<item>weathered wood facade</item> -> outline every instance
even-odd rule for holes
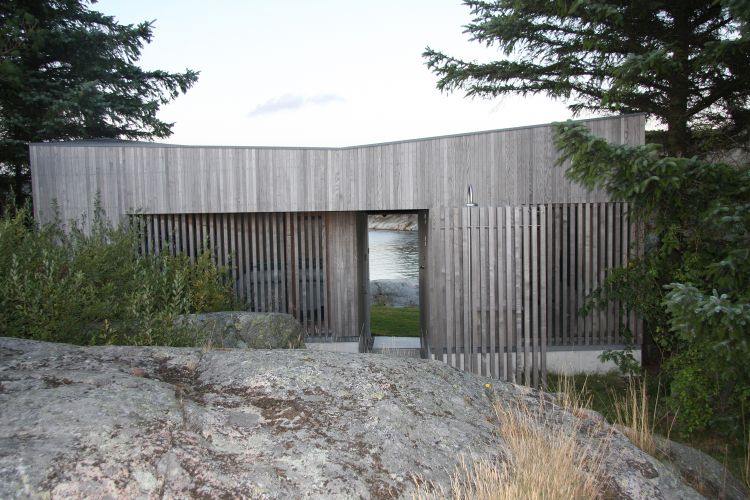
[[[546,252],[584,243],[555,237],[570,226],[570,210],[555,207],[584,207],[590,224],[609,224],[610,202],[602,192],[591,192],[564,179],[564,168],[554,166],[558,156],[553,143],[551,124],[342,148],[244,147],[183,146],[119,141],[84,141],[32,144],[30,148],[35,215],[41,223],[53,218],[53,203],[63,221],[91,213],[96,197],[113,222],[137,214],[144,217],[152,234],[145,232],[144,249],[155,251],[165,244],[170,251],[198,252],[207,234],[217,261],[232,266],[238,293],[255,310],[277,309],[291,312],[321,336],[332,339],[366,338],[368,330],[366,212],[419,211],[421,222],[424,272],[420,278],[424,337],[427,353],[440,358],[447,350],[446,318],[436,313],[447,306],[445,260],[450,243],[436,224],[465,203],[466,186],[472,184],[477,203],[495,217],[528,207],[546,207],[545,217],[551,217],[552,236],[529,247]],[[645,116],[630,115],[582,121],[596,134],[614,143],[643,144]],[[521,293],[531,292],[540,309],[547,311],[549,324],[534,324],[553,340],[573,330],[549,329],[562,314],[570,325],[572,303],[561,298],[541,304],[537,292],[521,284]],[[500,240],[484,239],[467,258],[477,265],[497,256]],[[592,327],[569,334],[570,341],[615,338],[616,330],[597,331]],[[605,276],[609,255],[597,253],[589,265],[591,276]],[[496,294],[481,295],[496,322],[508,320],[497,315],[502,307]],[[549,280],[552,291],[562,279],[570,281],[571,269],[553,267],[560,275]],[[606,243],[615,232],[597,232],[596,241],[614,252],[615,245]],[[558,255],[552,259],[563,265],[578,262]],[[581,293],[596,281],[582,281]],[[529,238],[543,236],[529,231]],[[612,214],[622,206],[614,204]]]

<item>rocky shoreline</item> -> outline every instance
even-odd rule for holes
[[[371,215],[368,219],[368,228],[372,230],[414,231],[417,231],[418,227],[417,214],[388,214],[386,215]]]

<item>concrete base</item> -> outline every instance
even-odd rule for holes
[[[619,346],[588,348],[583,348],[579,346],[568,348],[562,348],[558,347],[548,350],[547,355],[547,370],[551,373],[570,375],[582,373],[592,374],[599,373],[606,373],[613,370],[617,370],[617,366],[611,361],[604,363],[600,361],[598,357],[607,349],[617,349]],[[640,350],[634,350],[633,354],[636,360],[640,362],[641,358],[641,354]]]
[[[373,339],[373,344],[372,353],[388,355],[394,357],[421,358],[421,339],[418,337],[398,337],[376,336]]]
[[[547,370],[551,373],[570,375],[584,373],[592,374],[609,372],[618,368],[613,362],[602,363],[598,358],[606,349],[618,349],[622,346],[570,346],[568,347],[551,347],[547,353]],[[375,336],[372,352],[400,357],[420,357],[420,347],[421,343],[419,338],[399,337],[385,337]],[[359,342],[351,341],[341,342],[307,342],[306,348],[312,350],[323,350],[332,352],[359,353]],[[640,350],[634,350],[633,354],[636,360],[640,362],[641,356]]]
[[[377,336],[373,336],[373,349],[421,349],[421,339],[418,337],[399,337]]]

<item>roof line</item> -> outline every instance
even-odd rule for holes
[[[89,139],[66,141],[30,142],[29,146],[50,146],[57,147],[61,146],[78,147],[134,147],[195,148],[244,149],[272,149],[295,150],[315,150],[332,151],[400,144],[461,137],[493,133],[514,131],[544,127],[548,127],[555,123],[559,123],[566,120],[561,121],[512,127],[426,137],[338,147],[304,146],[249,146],[227,145],[187,145],[140,141],[136,141],[113,139]],[[647,113],[631,113],[627,114],[571,120],[580,123],[595,121],[611,120],[626,117],[643,116]]]

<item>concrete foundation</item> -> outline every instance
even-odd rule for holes
[[[602,363],[598,357],[606,350],[622,349],[622,346],[578,346],[560,347],[550,347],[547,353],[547,369],[549,373],[570,375],[584,373],[590,374],[605,373],[617,369],[616,365],[611,362]],[[375,336],[372,352],[400,357],[420,357],[420,339],[405,337],[387,337]],[[359,353],[359,342],[350,341],[346,342],[321,342],[307,343],[307,349],[347,353]],[[640,362],[641,356],[640,350],[634,350],[633,354],[636,360]],[[460,366],[462,360],[458,360]]]
[[[617,370],[617,366],[611,361],[604,363],[599,360],[599,356],[606,350],[611,350],[622,349],[622,346],[572,346],[570,347],[558,347],[550,348],[547,353],[547,369],[549,373],[563,374],[568,375],[583,373],[593,374],[598,373],[606,373],[613,370]],[[640,349],[632,351],[635,359],[640,362],[641,358],[641,354]]]

